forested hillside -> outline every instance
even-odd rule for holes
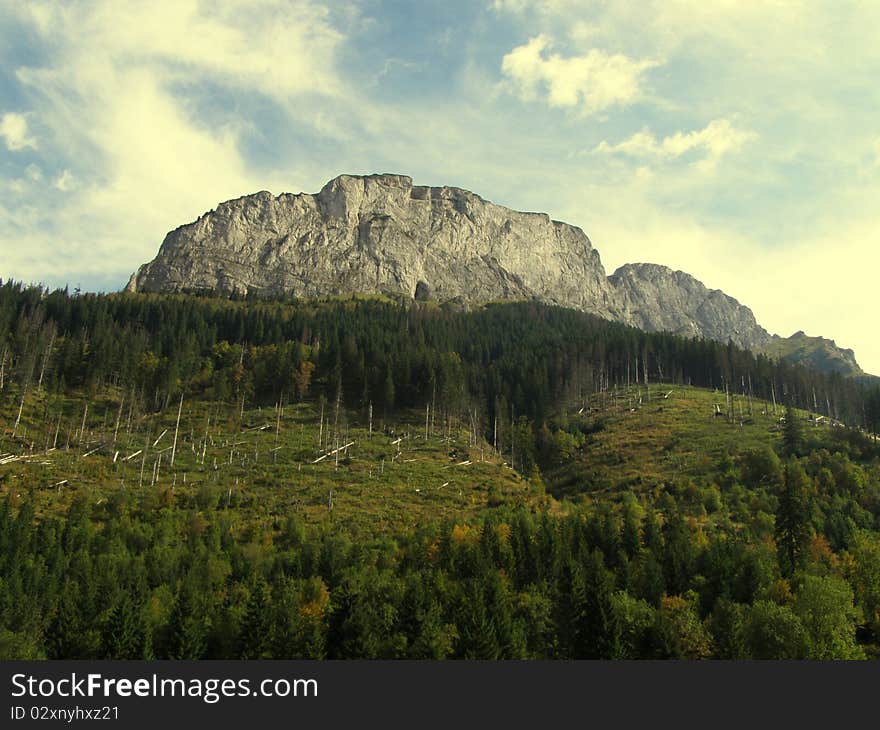
[[[876,655],[880,637],[880,453],[874,435],[880,422],[880,395],[860,382],[778,362],[714,342],[646,333],[569,310],[528,303],[505,303],[474,309],[371,298],[262,302],[154,295],[73,295],[6,283],[0,289],[0,649],[2,657],[325,657],[600,658],[653,657],[857,658]]]

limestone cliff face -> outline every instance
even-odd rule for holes
[[[331,180],[318,194],[278,195],[263,192],[226,202],[194,222],[168,233],[155,260],[141,267],[129,283],[128,290],[154,292],[212,290],[226,294],[251,292],[311,296],[352,292],[394,292],[421,299],[464,299],[478,303],[497,299],[532,298],[616,318],[615,297],[597,253],[584,233],[577,227],[551,220],[546,214],[517,212],[488,202],[477,195],[458,188],[413,186],[411,178],[400,175],[343,176]]]
[[[656,264],[626,264],[608,278],[614,287],[621,313],[621,320],[646,331],[667,331],[687,337],[703,337],[724,342],[730,339],[737,345],[749,349],[759,349],[771,341],[771,335],[757,323],[752,311],[720,290],[710,290],[689,274]]]
[[[786,357],[803,352],[802,343],[773,338],[756,322],[753,312],[719,290],[710,290],[688,274],[655,264],[627,264],[607,278],[597,251],[580,228],[552,220],[545,214],[512,211],[459,188],[414,186],[409,176],[385,174],[364,176],[343,175],[328,182],[318,194],[273,194],[262,192],[229,201],[167,235],[156,258],[133,275],[127,289],[146,292],[213,291],[218,293],[314,296],[348,293],[394,293],[417,299],[460,299],[477,303],[500,299],[534,299],[586,311],[649,331],[668,331],[687,336],[700,336]],[[842,350],[842,360],[855,359]]]

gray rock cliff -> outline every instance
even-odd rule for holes
[[[598,256],[586,235],[577,227],[551,220],[546,214],[517,212],[488,202],[475,194],[458,188],[413,186],[411,178],[399,175],[342,176],[328,182],[318,194],[274,195],[262,192],[220,204],[217,209],[167,234],[156,259],[140,268],[127,287],[132,291],[165,292],[208,289],[227,294],[255,292],[312,296],[352,292],[395,292],[418,298],[449,299],[458,297],[477,302],[528,297],[615,318],[615,296]]]
[[[711,290],[689,274],[656,264],[638,263],[623,265],[609,277],[617,295],[623,321],[646,331],[667,331],[687,337],[703,337],[724,342],[730,339],[737,345],[749,349],[759,349],[771,341],[771,335],[758,324],[751,310],[720,290]]]
[[[420,300],[461,299],[475,303],[501,299],[532,299],[586,311],[649,331],[667,331],[686,336],[701,336],[784,357],[793,353],[813,363],[821,359],[814,353],[804,358],[804,344],[773,337],[757,323],[751,310],[719,290],[710,290],[692,276],[657,264],[627,264],[607,278],[597,251],[580,228],[550,219],[546,214],[513,211],[460,188],[414,186],[410,176],[383,174],[363,176],[343,175],[329,181],[318,194],[272,194],[264,191],[226,202],[167,235],[155,260],[142,266],[129,282],[128,291],[150,292],[213,291],[218,293],[317,296],[350,293],[393,293]],[[849,351],[831,359],[856,362]]]

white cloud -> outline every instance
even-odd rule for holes
[[[757,136],[754,132],[738,129],[726,119],[718,119],[711,121],[704,129],[688,132],[679,132],[659,140],[649,131],[644,130],[615,145],[603,140],[595,149],[595,152],[606,154],[622,154],[636,159],[650,158],[661,160],[672,160],[695,150],[702,152],[704,156],[700,163],[703,167],[712,166],[726,154],[740,150],[746,143]]]
[[[31,3],[25,12],[47,42],[59,42],[69,49],[89,49],[88,60],[92,67],[111,63],[118,67],[149,67],[167,80],[174,78],[182,80],[210,77],[217,81],[259,91],[283,99],[307,91],[333,93],[338,87],[331,60],[333,52],[342,37],[327,21],[327,10],[306,0],[283,2],[279,0],[227,0],[221,3],[203,3],[196,0],[160,0],[156,2],[117,3],[110,0],[102,0],[86,5],[63,6],[56,3]]]
[[[643,76],[645,71],[660,64],[652,60],[634,60],[622,54],[609,54],[595,48],[582,55],[565,57],[557,53],[546,53],[553,45],[548,35],[541,34],[532,38],[525,44],[515,48],[503,57],[501,69],[513,93],[524,101],[533,101],[544,97],[552,107],[580,107],[585,114],[592,114],[612,107],[630,104],[641,97]]]
[[[63,192],[71,191],[76,186],[76,178],[70,170],[66,169],[55,179],[52,186]]]
[[[0,245],[4,248],[4,272],[26,279],[58,281],[90,269],[93,273],[126,272],[154,256],[166,232],[228,199],[273,186],[278,191],[298,186],[294,168],[281,180],[253,172],[241,151],[241,134],[247,127],[242,114],[232,113],[221,122],[199,115],[196,95],[207,87],[237,105],[236,95],[256,92],[270,98],[277,107],[295,114],[303,94],[333,97],[343,88],[335,71],[335,54],[342,37],[330,24],[326,11],[307,0],[209,3],[187,0],[129,3],[107,0],[85,4],[29,3],[16,9],[20,20],[29,24],[44,46],[47,59],[38,67],[22,67],[15,70],[45,131],[40,146],[51,167],[62,170],[51,177],[52,187],[67,194],[42,200],[27,226],[19,213],[7,209],[0,217]],[[37,197],[38,191],[23,184],[21,192]],[[56,245],[63,231],[64,247]]]
[[[588,3],[583,0],[494,0],[493,7],[497,12],[517,16],[528,22],[538,21],[545,26],[561,20],[558,26],[575,33],[585,16],[594,18],[595,30],[607,34],[652,35],[655,43],[670,48],[696,36],[710,35],[745,44],[753,43],[756,30],[763,35],[788,35],[791,29],[794,36],[808,29],[820,31],[819,24],[814,21],[816,15],[830,10],[840,15],[837,3],[812,0],[711,0],[642,0],[636,4],[628,0],[604,0],[599,3]],[[797,43],[806,42],[796,38],[791,38]]]
[[[23,114],[14,112],[6,112],[0,118],[0,137],[2,137],[7,147],[10,151],[19,151],[26,148],[37,149],[37,141],[29,133],[27,117]]]

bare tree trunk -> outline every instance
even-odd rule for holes
[[[84,432],[88,410],[88,401],[86,401],[84,408],[82,423],[79,436],[79,440],[81,443],[84,439]]]
[[[341,393],[342,389],[341,378],[337,388],[334,421],[334,432],[333,436],[334,440],[334,446],[338,446],[338,439],[339,433],[338,431],[339,415],[341,400]]]
[[[4,347],[2,358],[0,358],[0,392],[2,392],[5,386],[5,366],[8,354],[8,345]]]
[[[53,327],[49,343],[44,354],[41,366],[40,374],[38,380],[38,390],[42,389],[42,384],[47,366],[56,337],[56,333]]]
[[[276,420],[275,441],[274,445],[277,450],[279,436],[280,438],[281,409],[281,402],[278,403],[277,409]],[[282,396],[283,399],[283,393]]]
[[[124,399],[124,394],[120,400],[114,430],[113,441],[114,446],[117,441],[120,424],[122,416],[123,407],[125,398]]]
[[[14,438],[21,420],[23,409],[23,407],[30,383],[30,375],[25,382],[16,419],[13,427],[12,436]]]
[[[178,412],[177,416],[171,456],[170,467],[173,469],[175,458],[178,439],[179,428],[182,410],[183,398],[183,393],[181,393]]]
[[[201,462],[204,466],[205,461],[207,445],[209,438],[210,416],[209,414],[206,418],[206,428],[201,457]]]

